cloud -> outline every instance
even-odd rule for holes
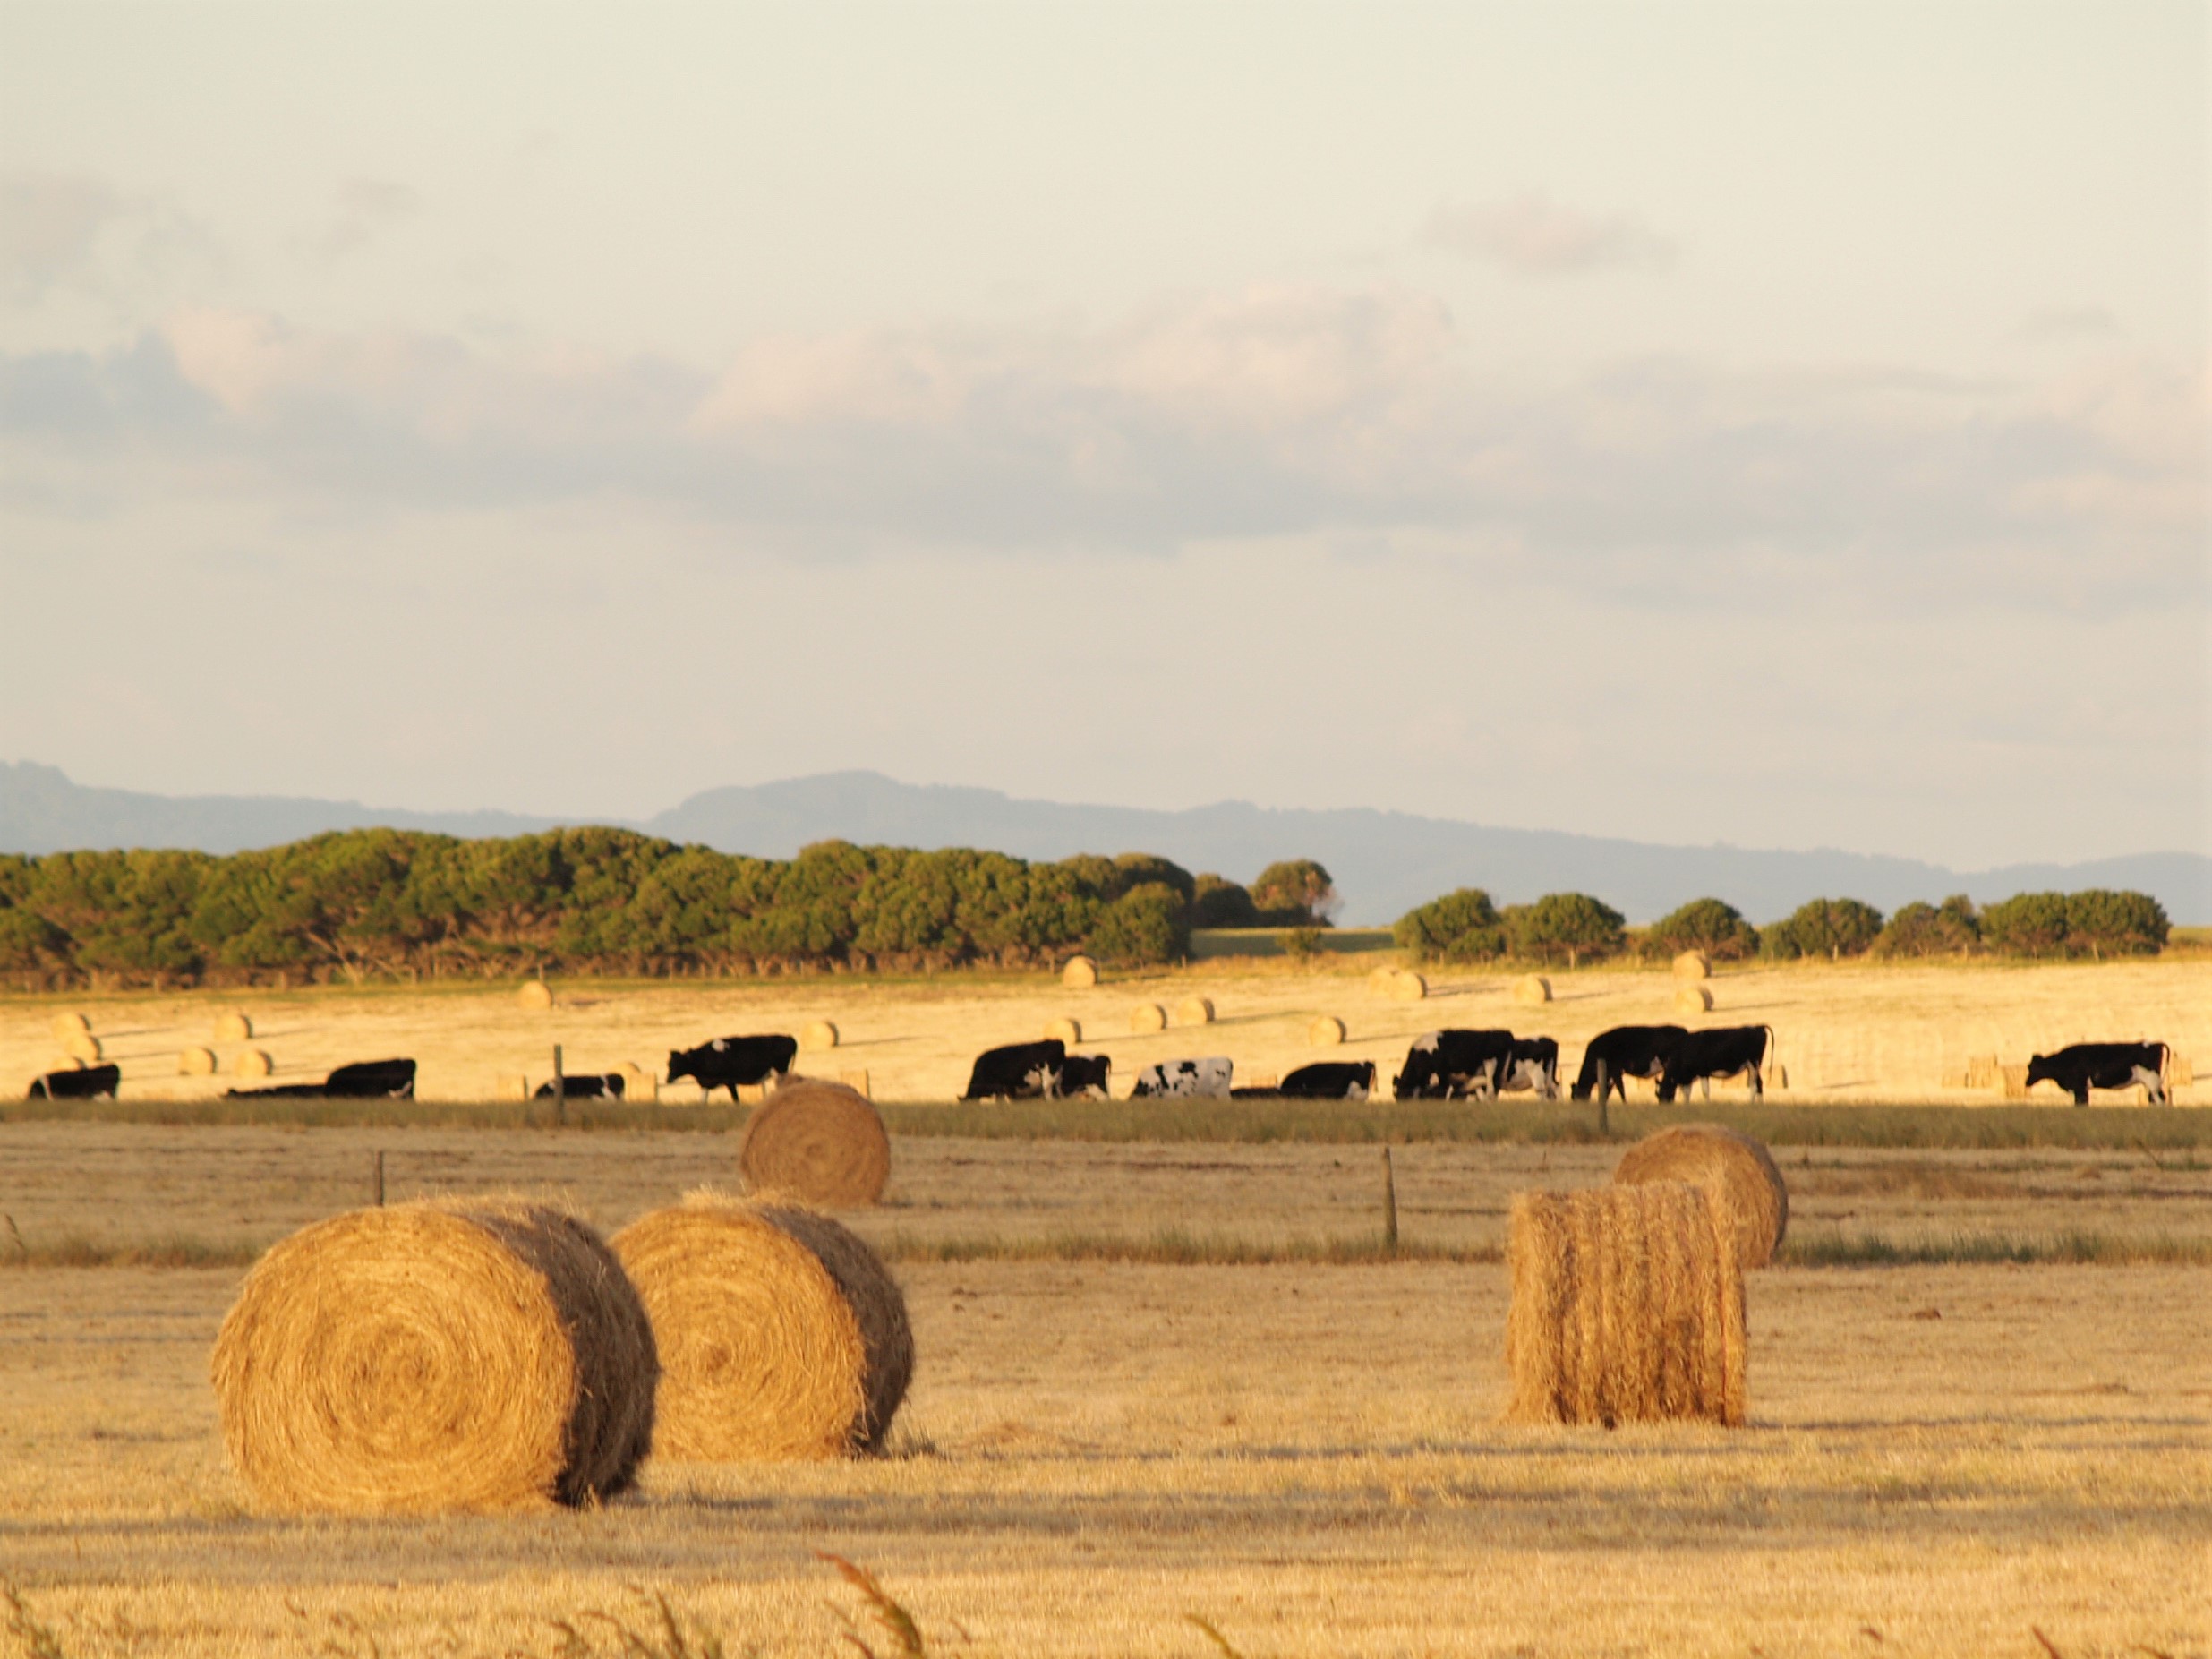
[[[103,234],[127,212],[124,198],[106,182],[90,176],[18,172],[0,175],[0,282],[13,299],[37,303],[58,287],[87,281],[93,272],[97,250]]]
[[[337,215],[320,228],[301,238],[301,245],[322,261],[332,261],[363,248],[386,231],[419,214],[422,204],[419,193],[406,184],[358,176],[340,183],[334,192]]]
[[[1423,231],[1423,240],[1431,247],[1469,257],[1488,260],[1519,274],[1542,277],[1567,275],[1609,268],[1670,264],[1675,252],[1672,243],[1628,216],[1592,217],[1533,193],[1485,204],[1439,208]]]

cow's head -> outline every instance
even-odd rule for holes
[[[2047,1081],[2055,1082],[2060,1081],[2055,1074],[2049,1057],[2038,1055],[2031,1057],[2026,1075],[2026,1084],[2031,1087],[2038,1082]]]

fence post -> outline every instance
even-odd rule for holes
[[[555,1044],[552,1050],[553,1091],[554,1114],[557,1125],[565,1125],[565,1082],[562,1045]]]
[[[379,1150],[373,1155],[373,1185],[374,1203],[376,1207],[384,1207],[386,1202],[385,1157],[384,1150]]]
[[[1395,1255],[1399,1244],[1399,1227],[1392,1150],[1387,1144],[1382,1150],[1384,1181],[1384,1239],[1386,1250]]]

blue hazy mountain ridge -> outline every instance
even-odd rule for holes
[[[1247,880],[1277,858],[1315,857],[1331,870],[1345,898],[1344,923],[1381,924],[1456,886],[1483,886],[1501,903],[1567,889],[1592,892],[1643,922],[1696,896],[1720,895],[1757,922],[1781,917],[1811,897],[1854,896],[1885,910],[1961,891],[1984,902],[2028,890],[2129,887],[2155,894],[2179,925],[2212,925],[2212,859],[2197,852],[2152,852],[2072,864],[2020,864],[1967,874],[1920,860],[1843,852],[1667,845],[1549,831],[1499,828],[1373,808],[1269,808],[1234,800],[1175,811],[1033,800],[976,787],[910,785],[873,772],[855,771],[703,791],[632,827],[730,852],[787,858],[808,843],[831,838],[918,848],[980,847],[1038,860],[1086,852],[1154,851],[1187,867]],[[467,836],[517,835],[569,823],[625,823],[610,817],[566,819],[500,812],[414,812],[297,797],[173,797],[75,785],[51,765],[0,763],[0,851],[32,852],[123,846],[189,847],[218,853],[279,843],[329,830],[384,825]]]

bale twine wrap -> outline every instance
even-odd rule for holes
[[[1512,993],[1515,1002],[1528,1005],[1542,1005],[1552,1001],[1552,990],[1550,981],[1543,976],[1532,974],[1524,976],[1516,982]]]
[[[784,1194],[804,1202],[837,1207],[872,1205],[880,1199],[891,1167],[890,1141],[881,1116],[866,1096],[842,1083],[806,1078],[784,1085],[756,1106],[747,1118],[738,1156],[739,1173],[747,1192]]]
[[[1168,1022],[1166,1011],[1159,1004],[1145,1003],[1137,1005],[1132,1009],[1129,1022],[1129,1030],[1133,1034],[1141,1034],[1165,1030]]]
[[[1624,1153],[1614,1171],[1613,1183],[1624,1185],[1670,1181],[1686,1182],[1712,1193],[1732,1233],[1741,1265],[1747,1269],[1767,1266],[1786,1234],[1789,1213],[1788,1188],[1766,1146],[1756,1139],[1723,1125],[1692,1124],[1668,1127],[1644,1138]]]
[[[73,1037],[90,1032],[90,1022],[83,1013],[73,1012],[58,1012],[52,1016],[49,1022],[50,1033],[56,1042],[65,1046]]]
[[[525,981],[518,989],[517,997],[520,1005],[525,1009],[537,1010],[550,1009],[553,1005],[553,996],[551,988],[543,980],[533,979]]]
[[[617,1235],[612,1244],[638,1287],[662,1354],[654,1444],[661,1456],[682,1459],[829,1458],[880,1449],[911,1376],[915,1358],[903,1296],[885,1267],[864,1242],[832,1219],[791,1205],[741,1201],[706,1191],[688,1194],[684,1204],[650,1212]]]
[[[1710,959],[1701,951],[1690,950],[1678,953],[1671,961],[1671,972],[1678,979],[1700,980],[1710,977],[1711,970]]]
[[[213,1029],[214,1040],[219,1043],[249,1041],[254,1034],[251,1017],[242,1012],[233,1010],[225,1012],[218,1017]]]
[[[1705,985],[1695,983],[1683,983],[1677,988],[1672,998],[1673,1012],[1678,1016],[1692,1016],[1711,1011],[1714,1005],[1713,994]]]
[[[99,1064],[104,1056],[104,1048],[99,1039],[87,1032],[80,1031],[73,1034],[64,1040],[64,1051],[68,1056],[88,1065]]]
[[[1174,1021],[1179,1025],[1200,1025],[1212,1023],[1216,1017],[1215,1006],[1209,998],[1193,996],[1183,999],[1178,1003],[1174,1011]]]
[[[545,1203],[485,1196],[417,1202],[351,1211],[305,1229],[274,1246],[248,1276],[216,1339],[211,1372],[229,1457],[260,1501],[273,1509],[347,1512],[492,1510],[588,1502],[622,1491],[650,1447],[658,1360],[644,1307],[609,1246],[583,1221]]]
[[[1088,988],[1097,985],[1099,977],[1098,968],[1095,960],[1088,955],[1079,953],[1069,960],[1063,967],[1061,976],[1063,985],[1074,988]]]
[[[1048,1040],[1057,1040],[1071,1047],[1080,1043],[1082,1039],[1080,1022],[1072,1017],[1063,1016],[1048,1021],[1042,1032],[1043,1038]]]
[[[1418,1001],[1424,1000],[1428,994],[1428,983],[1422,974],[1411,970],[1401,970],[1392,977],[1388,983],[1388,993],[1394,1000]]]
[[[273,1073],[273,1061],[266,1050],[250,1048],[241,1051],[234,1059],[232,1069],[234,1075],[245,1079],[266,1078]]]
[[[1516,1194],[1507,1250],[1512,1287],[1505,1348],[1513,1387],[1508,1419],[1524,1423],[1604,1424],[1682,1418],[1739,1425],[1745,1419],[1747,1339],[1742,1271],[1725,1223],[1710,1194],[1684,1182]]]
[[[212,1076],[217,1069],[217,1056],[210,1049],[201,1047],[188,1047],[179,1052],[177,1062],[177,1073],[185,1076]]]
[[[1345,1039],[1347,1033],[1345,1022],[1337,1017],[1324,1015],[1314,1018],[1309,1024],[1306,1034],[1309,1047],[1328,1047],[1342,1044]]]

